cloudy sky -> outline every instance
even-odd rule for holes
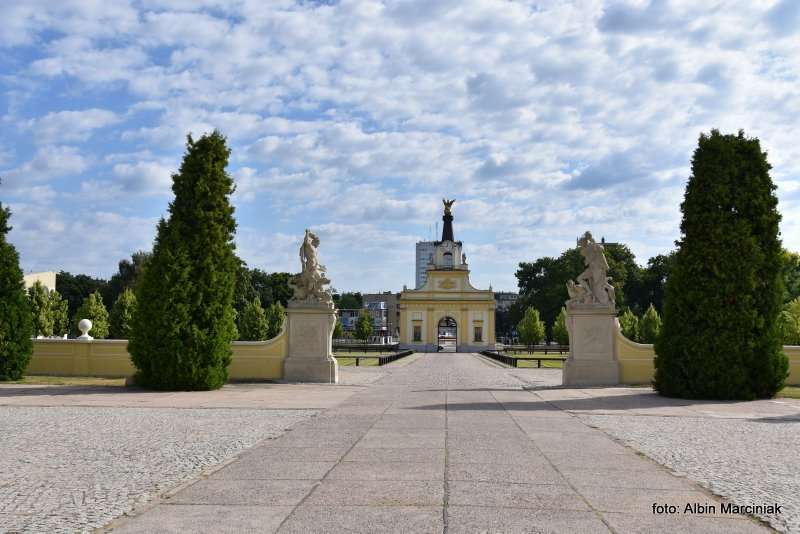
[[[414,242],[427,238],[441,215],[441,197],[455,198],[455,234],[464,243],[474,284],[514,290],[516,263],[564,251],[584,230],[630,245],[642,264],[652,255],[670,250],[679,235],[679,207],[698,135],[713,128],[759,137],[769,154],[783,215],[782,234],[787,249],[800,250],[800,144],[797,140],[800,111],[800,2],[793,0],[602,2],[467,0],[376,1],[150,0],[34,0],[0,4],[0,200],[13,209],[11,241],[19,248],[24,271],[62,270],[109,277],[119,259],[151,246],[156,223],[170,201],[170,174],[178,168],[187,132],[197,135],[217,128],[227,136],[233,151],[229,171],[235,178],[238,252],[250,265],[269,271],[298,270],[297,249],[304,227],[317,229],[333,286],[343,290],[397,290],[414,280]]]

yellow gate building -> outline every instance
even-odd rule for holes
[[[451,208],[454,201],[445,201],[444,223],[441,241],[435,242],[435,248],[427,267],[427,279],[422,287],[412,290],[404,288],[400,296],[400,348],[427,352],[446,351],[471,352],[495,349],[495,300],[493,291],[477,289],[470,284],[468,266],[461,242],[454,240]]]

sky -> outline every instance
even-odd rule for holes
[[[0,3],[0,202],[12,209],[10,241],[19,249],[23,271],[63,270],[108,278],[120,260],[152,246],[156,224],[171,200],[171,176],[181,163],[186,137],[220,129],[233,149],[228,170],[236,181],[237,252],[251,266],[270,272],[299,270],[298,250],[305,228],[314,229],[321,237],[320,256],[339,291],[397,290],[414,284],[414,244],[441,229],[442,198],[454,198],[455,238],[463,241],[474,286],[515,291],[518,262],[561,253],[586,231],[629,246],[643,265],[650,256],[670,251],[679,237],[680,206],[699,134],[715,129],[759,138],[773,168],[786,249],[800,251],[800,148],[796,131],[800,114],[800,1],[544,1],[460,0],[382,1],[33,0]]]

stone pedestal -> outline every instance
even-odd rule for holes
[[[614,309],[608,306],[599,306],[586,305],[570,307],[567,311],[567,326],[570,344],[570,354],[563,366],[563,385],[614,385],[619,383],[620,369],[615,350],[614,339],[616,314]]]
[[[332,347],[332,334],[337,319],[332,304],[296,302],[290,301],[287,308],[288,354],[284,362],[284,381],[293,382],[338,383],[338,363],[333,356]]]

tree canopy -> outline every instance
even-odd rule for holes
[[[782,387],[787,374],[788,362],[782,351],[778,320],[784,295],[782,272],[783,265],[775,187],[769,174],[770,166],[758,140],[745,137],[741,131],[736,135],[724,135],[714,129],[709,135],[702,134],[692,160],[692,169],[682,205],[681,239],[667,283],[661,333],[656,340],[655,385],[661,394],[686,398],[747,399],[771,397]]]
[[[19,265],[19,256],[15,248],[7,240],[7,235],[11,228],[9,224],[11,212],[0,203],[0,380],[17,380],[21,378],[29,362],[32,352],[33,323],[30,306],[24,287],[22,270]]]
[[[226,382],[232,353],[230,344],[236,335],[235,314],[233,303],[239,261],[235,254],[234,234],[236,226],[230,199],[235,184],[226,170],[230,153],[224,137],[215,131],[196,140],[188,136],[185,154],[178,173],[172,176],[174,198],[168,209],[168,218],[159,222],[152,256],[136,286],[137,306],[129,347],[132,360],[137,369],[136,382],[155,389],[202,390],[219,388]]]
[[[545,333],[545,324],[540,318],[539,311],[531,307],[526,310],[524,315],[517,326],[517,332],[521,342],[526,345],[530,346],[539,343],[544,339]]]

